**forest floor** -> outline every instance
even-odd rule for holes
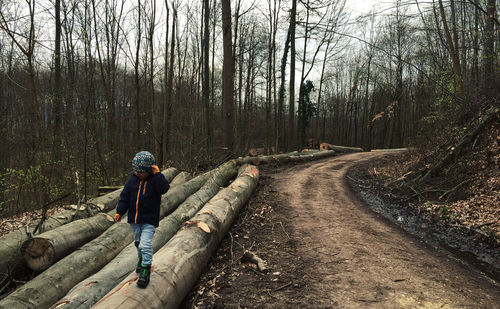
[[[329,159],[291,166],[262,167],[259,187],[225,238],[196,285],[185,299],[181,308],[360,308],[496,308],[500,302],[500,278],[498,269],[491,265],[500,265],[500,245],[494,233],[486,233],[477,227],[492,218],[481,215],[460,222],[451,220],[440,209],[418,208],[426,202],[415,204],[393,204],[399,196],[385,186],[379,174],[389,175],[400,166],[401,155],[385,152],[367,152],[339,156]],[[239,261],[247,249],[267,262],[268,271],[259,273],[254,264]],[[484,207],[490,207],[489,211],[495,213],[497,205],[485,203]],[[484,225],[493,230],[496,223]]]

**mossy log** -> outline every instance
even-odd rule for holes
[[[241,207],[247,202],[258,182],[259,173],[256,167],[248,166],[231,185],[222,190],[203,207],[192,219],[188,221],[166,245],[154,255],[153,267],[149,286],[145,289],[138,289],[135,284],[137,277],[134,273],[130,275],[93,307],[96,308],[176,308],[195,283],[207,262],[230,227]]]
[[[135,246],[132,242],[118,255],[114,259],[98,272],[79,283],[64,297],[51,307],[54,308],[65,309],[74,308],[82,309],[91,307],[135,269],[137,259],[137,255]],[[229,162],[220,166],[205,184],[195,193],[190,196],[172,213],[160,221],[159,227],[156,229],[153,241],[153,248],[154,252],[160,249],[176,233],[183,223],[190,218],[224,186],[231,179],[236,175],[236,168],[233,163]]]
[[[0,308],[48,308],[65,295],[76,284],[98,271],[112,259],[124,248],[132,242],[132,235],[129,224],[124,222],[116,223],[101,235],[62,259],[39,275],[22,286],[0,301]],[[160,211],[161,218],[173,210],[189,196],[195,192],[206,182],[213,172],[211,171],[197,177],[186,183],[173,187],[163,196]]]

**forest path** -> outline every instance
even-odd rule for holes
[[[337,306],[351,308],[363,307],[380,308],[500,308],[500,288],[479,273],[450,257],[447,253],[436,250],[370,211],[351,192],[345,182],[346,173],[349,168],[363,160],[374,159],[384,153],[372,153],[351,154],[304,165],[298,165],[273,175],[277,190],[285,196],[285,201],[290,205],[293,230],[291,237],[297,240],[297,253],[304,259],[309,285],[308,299],[314,300],[314,307],[328,307]]]
[[[262,168],[259,186],[246,207],[242,211],[197,284],[186,298],[181,308],[316,308],[500,308],[500,285],[465,263],[459,261],[446,251],[434,248],[374,212],[354,195],[346,181],[348,170],[366,160],[376,160],[388,153],[382,152],[362,152],[305,163]],[[262,273],[254,269],[253,264],[238,261],[246,250],[251,250],[267,262],[269,271]]]

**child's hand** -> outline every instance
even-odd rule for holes
[[[153,176],[154,175],[160,172],[159,167],[157,165],[153,165],[151,166],[152,172]]]
[[[117,213],[114,215],[114,219],[116,222],[120,222],[121,220],[121,215]]]

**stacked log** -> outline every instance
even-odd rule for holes
[[[145,289],[138,289],[133,283],[138,279],[134,273],[130,275],[93,307],[96,308],[176,308],[193,285],[220,241],[224,236],[241,207],[247,202],[258,182],[259,172],[254,166],[248,166],[231,185],[222,190],[203,207],[159,252],[154,255],[153,269],[149,286]]]
[[[339,153],[344,153],[361,152],[364,150],[363,149],[359,147],[351,147],[334,145],[326,143],[321,143],[320,146],[320,150],[333,150]]]
[[[192,179],[193,177],[194,176],[190,173],[183,171],[182,171],[170,182],[170,186],[173,186],[184,183]]]
[[[101,205],[102,211],[107,212],[115,208],[122,190],[123,186],[117,190],[105,195],[89,200],[88,203],[96,205]],[[174,178],[180,172],[175,168],[171,167],[161,172],[170,183]]]
[[[187,173],[181,173],[172,181],[176,173],[171,176],[172,187],[162,200],[160,215],[161,220],[153,241],[154,250],[161,248],[154,257],[153,270],[150,287],[144,290],[137,290],[135,284],[129,285],[138,279],[134,272],[136,255],[129,226],[125,223],[111,223],[110,218],[103,214],[83,222],[106,221],[105,225],[112,225],[106,231],[77,250],[68,255],[1,301],[0,308],[48,308],[61,298],[53,308],[88,308],[102,298],[96,307],[113,308],[126,306],[133,307],[176,307],[197,279],[205,264],[226,232],[240,208],[247,202],[258,181],[259,171],[253,166],[244,166],[248,163],[262,164],[309,161],[333,156],[337,152],[330,150],[294,152],[286,154],[240,158],[228,162],[216,169],[185,182],[191,175]],[[81,226],[75,222],[64,229],[54,232],[49,245],[39,245],[39,247],[52,247],[52,256],[57,256],[55,260],[71,251],[62,241],[65,237],[77,239],[70,242],[80,245],[88,240],[88,230],[80,230]],[[233,183],[213,197],[226,182],[234,177],[237,165],[241,166],[239,175]],[[117,199],[107,197],[114,206],[109,214],[113,214]],[[102,296],[124,279],[122,283],[105,297]],[[30,253],[35,252],[33,244]],[[134,293],[126,293],[133,288]],[[106,230],[105,226],[96,229]],[[71,293],[65,295],[73,287]],[[102,232],[96,232],[95,237]]]
[[[119,252],[132,242],[132,235],[128,223],[115,223],[115,224],[98,237],[59,261],[39,275],[22,286],[0,301],[0,308],[48,308],[67,293],[75,285],[100,269],[116,256]],[[162,200],[160,214],[161,218],[173,210],[189,196],[198,190],[208,179],[214,173],[211,171],[197,177],[184,184],[174,187],[165,194]]]
[[[300,153],[297,151],[292,152],[283,154],[264,156],[251,157],[249,156],[233,160],[240,165],[247,164],[259,165],[268,164],[273,164],[275,165],[283,163],[292,162],[300,162],[305,161],[316,160],[336,155],[336,151],[330,150],[307,150]]]
[[[73,308],[89,308],[99,300],[135,269],[135,263],[137,259],[135,246],[132,242],[124,250],[102,269],[99,272],[76,285],[72,289],[66,296],[54,304],[52,308],[66,309]],[[181,227],[182,223],[188,220],[230,180],[236,175],[236,167],[231,161],[219,167],[209,180],[195,193],[189,197],[171,214],[161,220],[159,226],[156,230],[153,240],[153,248],[154,252],[160,249],[177,231]]]
[[[115,212],[114,208],[107,213],[100,213],[95,216],[74,221],[46,232],[25,241],[21,247],[22,256],[28,267],[36,271],[43,271],[59,260],[79,247],[95,238],[101,234],[112,225],[114,221],[112,217]],[[178,171],[174,168],[167,170],[167,180],[171,179]],[[188,178],[184,176],[178,179],[172,186],[182,184]]]
[[[25,241],[21,248],[23,258],[29,268],[38,271],[42,271],[48,268],[57,261],[73,251],[74,249],[83,245],[100,235],[106,230],[113,225],[114,221],[112,215],[102,213],[95,216],[75,221],[41,234]]]
[[[20,248],[31,236],[28,232],[34,230],[37,224],[32,224],[27,227],[20,228],[0,237],[0,273],[7,274],[11,274],[15,272],[23,266],[23,259]],[[66,224],[75,219],[81,219],[97,214],[94,212],[89,212],[79,211],[74,219],[75,210],[65,210],[47,218],[40,226],[38,230],[40,234]],[[97,205],[100,211],[109,211],[115,207],[122,189],[120,189],[105,195],[88,200],[88,204]],[[168,168],[162,172],[169,181],[173,179],[179,172],[176,168]]]

